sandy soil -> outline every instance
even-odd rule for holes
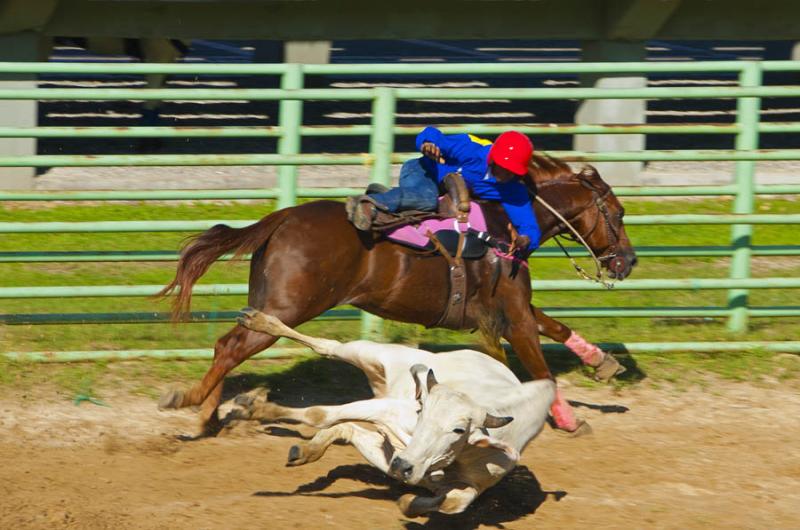
[[[703,390],[679,391],[641,386],[615,393],[610,389],[567,388],[568,396],[580,404],[579,412],[593,423],[593,435],[569,439],[548,428],[524,451],[522,465],[460,516],[404,519],[394,501],[408,490],[367,466],[353,448],[334,445],[322,460],[296,469],[283,467],[289,447],[309,431],[306,427],[238,423],[216,438],[185,442],[179,436],[193,431],[196,419],[191,411],[157,412],[154,402],[121,389],[105,398],[109,408],[85,402],[78,406],[52,394],[4,397],[0,405],[0,528],[192,528],[314,528],[371,529],[412,528],[706,528],[800,528],[800,395],[781,386],[757,387],[742,383],[718,382]],[[300,399],[314,401],[314,394],[306,393]]]

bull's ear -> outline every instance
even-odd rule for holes
[[[432,369],[428,369],[427,380],[427,388],[428,392],[430,392],[434,386],[438,384],[438,382],[436,378]]]
[[[484,422],[483,427],[488,428],[497,428],[502,427],[510,423],[514,418],[510,416],[501,417],[497,416],[487,413]]]
[[[427,390],[422,382],[421,378],[423,373],[428,372],[428,367],[422,364],[414,364],[410,369],[410,371],[415,383],[415,400],[422,402],[427,396]]]
[[[479,429],[475,429],[470,435],[468,439],[469,444],[476,447],[487,448],[493,448],[501,451],[511,460],[515,461],[519,460],[520,456],[519,452],[513,447],[506,443],[498,439],[487,434]]]

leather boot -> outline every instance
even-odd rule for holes
[[[390,188],[379,183],[370,183],[367,187],[365,192],[368,195],[384,193],[390,190]]]
[[[376,206],[373,200],[365,195],[347,198],[346,209],[348,219],[358,230],[365,231],[369,231],[376,214]]]

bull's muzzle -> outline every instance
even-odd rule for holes
[[[403,481],[407,481],[410,477],[413,471],[413,465],[402,458],[396,455],[391,461],[389,469],[389,475],[396,479]]]

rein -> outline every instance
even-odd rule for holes
[[[601,284],[608,289],[614,288],[614,283],[606,279],[605,274],[602,268],[602,260],[612,259],[614,256],[614,252],[602,258],[598,258],[580,233],[553,207],[537,194],[534,198],[553,214],[567,228],[575,235],[567,238],[583,245],[589,253],[596,267],[596,272],[594,276],[589,275],[577,262],[569,253],[556,235],[553,238],[562,251],[569,260],[575,269],[579,277],[597,283]],[[619,238],[616,232],[611,227],[604,201],[610,191],[601,196],[595,189],[589,188],[595,197],[594,203],[604,218],[609,235],[613,235],[614,244],[611,247],[616,248]],[[595,223],[591,230],[587,233],[587,236],[594,232],[599,222],[599,214],[595,219]]]

